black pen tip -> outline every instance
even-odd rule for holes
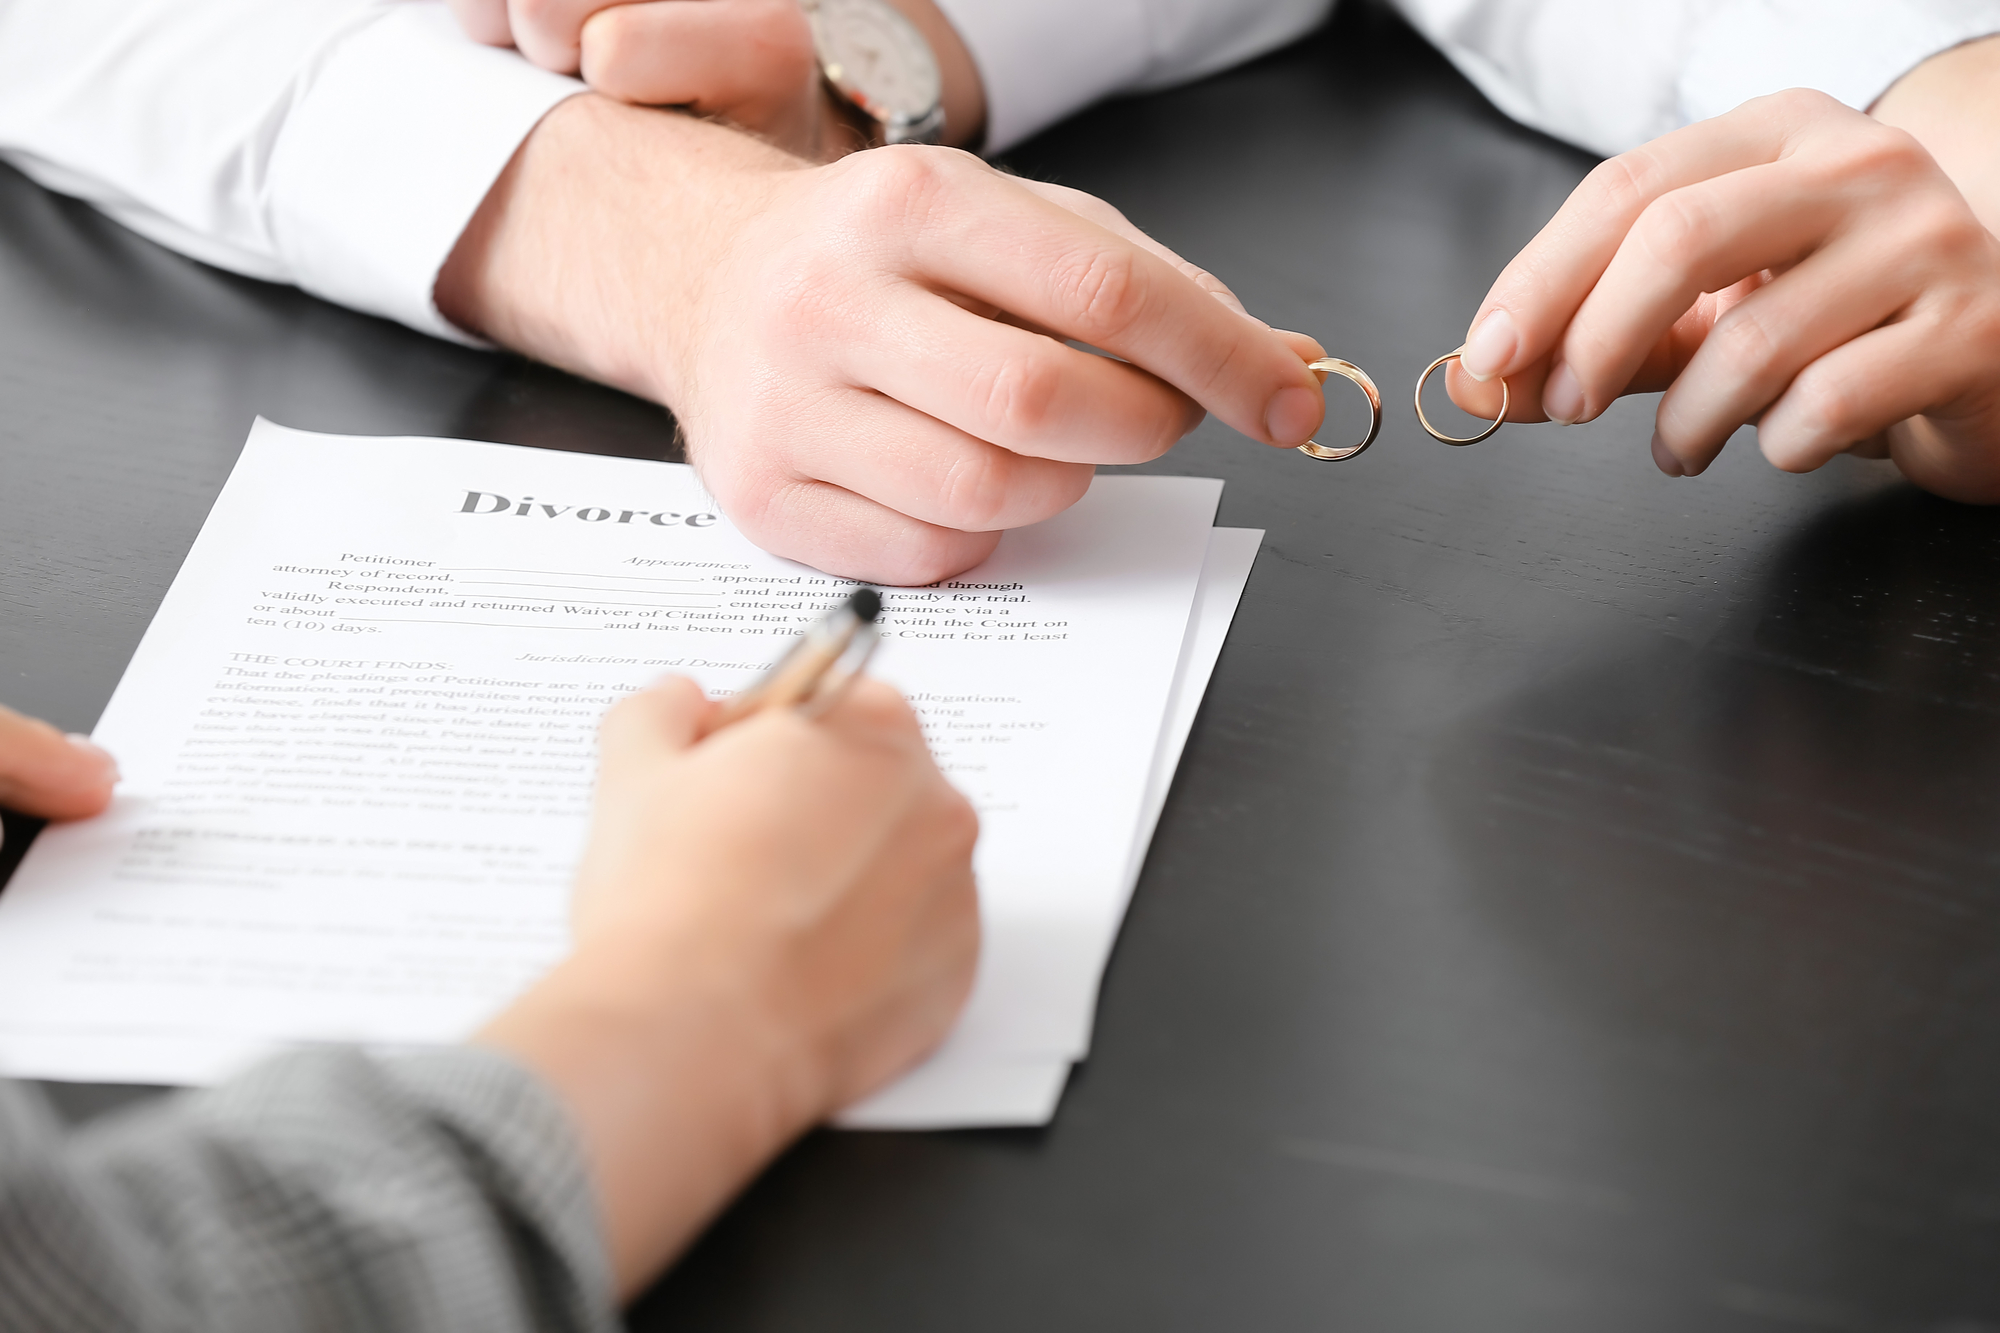
[[[865,623],[872,623],[876,621],[882,609],[882,601],[880,593],[872,587],[862,587],[854,591],[849,598],[848,606],[859,619]]]

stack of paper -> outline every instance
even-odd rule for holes
[[[585,835],[597,718],[612,701],[670,671],[691,674],[713,693],[742,688],[849,585],[757,550],[721,516],[688,467],[458,441],[317,436],[260,423],[95,732],[126,776],[105,817],[45,831],[0,900],[0,1070],[15,1077],[199,1084],[283,1044],[336,1040],[407,1046],[462,1038],[565,951],[567,881]],[[929,588],[888,591],[875,670],[910,695],[941,765],[979,808],[984,949],[974,994],[955,1033],[930,1061],[844,1116],[850,1126],[923,1127],[1045,1123],[1072,1063],[1087,1053],[1098,982],[1261,533],[1211,528],[1222,484],[1207,479],[1100,477],[1082,502],[1054,520],[1010,533],[978,570]]]

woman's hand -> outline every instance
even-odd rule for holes
[[[82,736],[66,736],[48,724],[0,707],[0,805],[34,816],[62,820],[93,816],[107,807],[119,775],[112,756]]]
[[[600,785],[590,846],[577,877],[574,915],[578,947],[639,936],[698,943],[703,952],[727,955],[731,986],[754,980],[761,1014],[788,1067],[809,1072],[811,1094],[799,1112],[809,1122],[851,1103],[919,1060],[949,1029],[969,986],[979,931],[970,859],[979,826],[969,803],[937,770],[913,712],[892,687],[864,678],[824,717],[811,721],[794,709],[772,709],[704,738],[713,707],[683,678],[622,703],[603,726]]]
[[[864,679],[822,719],[773,710],[704,738],[713,708],[690,681],[677,679],[623,702],[605,718],[595,823],[574,892],[575,953],[485,1030],[480,1040],[514,1052],[568,1103],[590,1160],[622,1289],[636,1291],[772,1156],[799,1133],[910,1067],[946,1035],[970,987],[980,934],[970,859],[978,825],[970,807],[936,769],[911,710],[890,687]]]
[[[1466,352],[1447,381],[1453,399],[1470,412],[1497,411],[1500,376],[1509,380],[1513,421],[1591,421],[1622,394],[1663,390],[1651,452],[1660,469],[1673,477],[1702,473],[1738,427],[1755,422],[1763,454],[1781,470],[1809,472],[1843,451],[1891,457],[1911,480],[1941,495],[1970,502],[2000,502],[2000,241],[1919,139],[1815,92],[1793,91],[1754,100],[1725,116],[1691,126],[1601,164],[1497,280],[1472,324]]]

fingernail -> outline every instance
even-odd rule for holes
[[[1557,366],[1545,384],[1543,409],[1551,419],[1565,425],[1575,424],[1584,414],[1584,397],[1579,380],[1564,362]]]
[[[1265,415],[1266,430],[1271,439],[1281,444],[1296,444],[1305,441],[1317,427],[1324,414],[1324,398],[1317,390],[1294,385],[1281,390],[1270,399]]]
[[[1650,448],[1653,460],[1660,471],[1667,476],[1677,478],[1687,475],[1686,470],[1677,457],[1669,450],[1657,430],[1652,437]]]
[[[1480,321],[1468,339],[1460,358],[1460,367],[1477,381],[1485,383],[1506,369],[1516,354],[1519,342],[1517,330],[1509,312],[1503,308],[1495,308]]]
[[[104,772],[106,781],[117,782],[121,777],[116,760],[109,752],[80,733],[69,733],[65,737],[72,747]]]

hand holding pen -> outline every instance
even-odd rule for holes
[[[818,716],[831,708],[865,668],[878,642],[875,626],[883,604],[877,590],[863,586],[852,593],[843,604],[807,630],[755,684],[722,702],[708,728],[710,733],[768,708],[798,707],[809,716]]]
[[[979,910],[971,871],[978,816],[938,770],[911,707],[886,683],[860,678],[881,597],[865,588],[804,635],[755,686],[720,704],[682,675],[621,700],[603,719],[595,812],[572,900],[573,953],[485,1027],[477,1039],[527,1065],[564,1104],[589,1167],[620,1292],[637,1293],[762,1166],[799,1134],[914,1065],[944,1037],[970,989],[979,946]]]

